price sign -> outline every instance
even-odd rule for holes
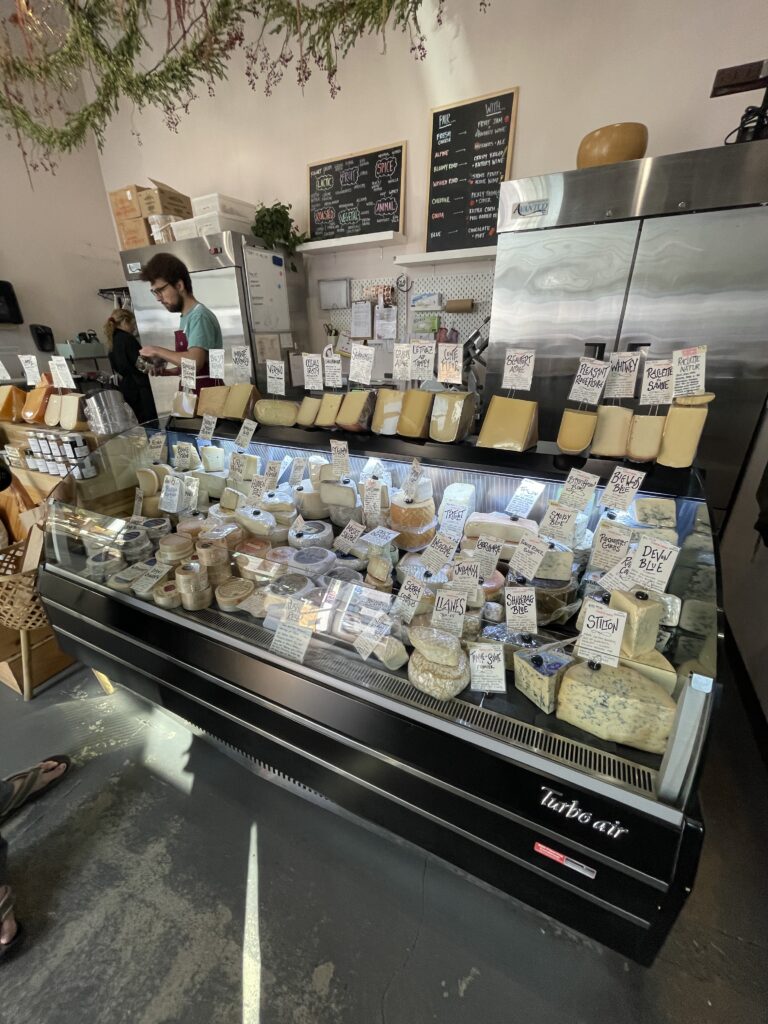
[[[440,531],[435,536],[422,555],[422,562],[433,573],[439,572],[446,564],[452,560],[457,548],[459,540],[457,536]]]
[[[75,390],[76,386],[67,363],[65,357],[61,356],[54,356],[51,360],[51,371],[55,381],[58,378],[60,388],[71,390]]]
[[[211,440],[215,431],[217,422],[217,417],[209,414],[205,414],[202,419],[202,423],[197,437],[202,440]]]
[[[403,483],[403,488],[406,498],[414,499],[415,495],[417,483],[422,474],[421,460],[418,458],[413,458],[410,469]]]
[[[275,360],[267,359],[265,362],[266,366],[267,384],[267,392],[274,395],[285,395],[285,363],[281,360]]]
[[[394,381],[410,381],[411,349],[410,343],[396,343],[393,347],[393,372],[392,376]]]
[[[599,476],[578,470],[571,469],[558,498],[558,504],[581,511],[585,510],[592,500],[599,480]]]
[[[618,352],[610,355],[610,369],[604,392],[605,399],[631,398],[634,396],[636,382],[640,361],[639,353]]]
[[[411,352],[409,378],[416,380],[434,379],[435,342],[429,341],[424,341],[411,342]]]
[[[264,473],[267,490],[274,490],[277,486],[282,467],[282,460],[268,460],[265,475]]]
[[[34,386],[38,384],[41,378],[36,356],[32,355],[19,355],[18,357],[21,363],[26,380],[29,385]]]
[[[640,405],[652,405],[671,404],[674,393],[674,374],[673,365],[670,360],[648,360],[645,364],[643,375],[640,399]]]
[[[243,479],[246,470],[247,458],[244,454],[237,453],[233,453],[230,458],[229,471],[229,475],[233,482],[238,483]]]
[[[375,356],[375,349],[358,343],[353,343],[352,346],[350,368],[348,378],[350,382],[357,382],[370,386]]]
[[[303,479],[308,462],[307,458],[299,457],[292,460],[290,473],[288,482],[291,487],[298,485]]]
[[[322,391],[323,387],[323,375],[322,356],[315,354],[303,353],[302,356],[304,376],[304,384],[305,390]]]
[[[452,576],[452,589],[473,592],[480,585],[481,571],[480,563],[476,561],[464,561],[456,564],[453,569]]]
[[[243,420],[239,433],[234,441],[237,448],[244,449],[248,447],[256,430],[257,426],[256,421],[247,418]]]
[[[443,588],[437,591],[431,621],[433,627],[444,630],[460,638],[462,634],[468,594],[463,590]]]
[[[698,346],[673,351],[673,386],[674,396],[695,395],[705,393],[706,354],[707,346]]]
[[[502,389],[510,389],[527,391],[531,388],[535,362],[535,350],[513,349],[507,349],[505,353]]]
[[[176,445],[175,462],[175,469],[180,472],[188,471],[191,464],[193,447],[191,443],[187,442],[180,442]]]
[[[174,567],[169,564],[158,563],[146,573],[135,581],[132,587],[132,592],[138,596],[143,596],[149,594],[155,586],[167,576]]]
[[[270,651],[284,658],[294,662],[303,663],[312,635],[312,630],[286,621],[281,621],[278,626],[270,645]]]
[[[517,632],[525,632],[536,633],[538,628],[535,587],[507,587],[504,592],[505,598],[505,612],[508,631]]]
[[[166,443],[166,434],[163,432],[155,432],[149,439],[148,449],[150,457],[153,463],[160,462],[162,457],[162,453]]]
[[[361,535],[361,541],[367,543],[373,547],[386,547],[399,536],[399,532],[380,526]]]
[[[427,588],[418,580],[411,576],[407,576],[400,588],[392,609],[392,614],[398,617],[407,624],[411,622],[418,606],[423,597],[427,592]]]
[[[372,479],[368,479],[365,483],[363,501],[363,512],[366,523],[370,520],[377,521],[381,515],[381,481]]]
[[[0,360],[0,381],[10,381],[12,378],[4,364]]]
[[[488,693],[495,692],[506,692],[506,680],[503,647],[499,644],[471,644],[469,653],[470,659],[471,690]]]
[[[540,525],[540,535],[558,541],[566,545],[573,544],[578,514],[577,510],[561,505],[555,502],[550,502]]]
[[[341,388],[343,385],[341,356],[334,354],[332,345],[328,345],[324,350],[323,355],[323,363],[326,386],[330,388]]]
[[[459,343],[455,344],[444,344],[439,344],[437,349],[438,355],[438,364],[437,377],[438,381],[449,384],[462,384],[463,356],[463,345]]]
[[[441,514],[440,523],[441,529],[445,532],[451,534],[455,534],[461,538],[463,531],[464,523],[468,515],[469,511],[466,505],[449,502],[443,506]]]
[[[481,575],[484,580],[489,579],[493,572],[496,570],[500,554],[503,547],[503,540],[488,536],[479,536],[475,543],[473,558],[479,562],[481,570]]]
[[[641,538],[633,555],[629,570],[630,577],[634,585],[645,590],[651,590],[661,593],[665,590],[680,551],[679,547],[658,539],[645,540]]]
[[[599,579],[599,585],[605,590],[611,593],[615,590],[629,590],[633,586],[630,571],[633,555],[629,552],[621,561],[616,564]]]
[[[510,571],[530,580],[536,576],[541,563],[549,549],[548,543],[532,534],[529,536],[526,531],[522,536],[516,548],[514,555],[510,562]]]
[[[378,612],[362,630],[352,645],[364,661],[368,659],[377,645],[386,638],[390,631],[391,625],[386,613]]]
[[[136,487],[135,492],[133,510],[132,517],[141,517],[143,504],[143,493],[139,487]]]
[[[596,602],[587,602],[582,629],[576,644],[575,651],[577,655],[585,660],[614,667],[618,665],[622,640],[628,613],[609,608]]]
[[[209,366],[208,373],[211,378],[219,380],[224,380],[225,372],[225,354],[224,349],[211,349],[208,354],[208,362]]]
[[[345,441],[330,439],[330,445],[332,466],[338,478],[350,475],[349,450],[348,443]]]
[[[265,476],[254,476],[250,483],[247,498],[247,504],[251,505],[255,505],[260,502],[267,487]]]
[[[51,360],[48,365],[53,384],[53,386],[59,389],[63,389],[67,387],[62,382],[59,373],[59,367]]]
[[[181,389],[189,391],[194,391],[196,387],[197,367],[195,360],[181,357]]]
[[[632,535],[632,531],[618,523],[612,523],[608,520],[602,520],[595,531],[594,539],[590,559],[590,566],[595,569],[607,572],[624,559],[628,553]]]
[[[505,511],[512,516],[527,518],[544,489],[545,483],[525,478],[520,485],[508,504]]]
[[[342,552],[342,553],[349,554],[354,546],[356,545],[366,531],[366,527],[356,522],[352,521],[346,525],[341,533],[335,539],[333,543],[333,548]]]
[[[233,368],[234,383],[250,383],[251,379],[251,356],[250,349],[246,346],[235,346],[230,349]]]
[[[595,359],[582,357],[569,395],[569,400],[590,405],[597,405],[599,401],[610,370],[610,364]]]
[[[627,510],[631,505],[640,489],[646,474],[643,472],[616,466],[601,496],[599,505],[618,510]]]
[[[176,513],[181,509],[182,486],[181,480],[177,477],[167,474],[164,479],[159,504],[160,510],[172,513]]]

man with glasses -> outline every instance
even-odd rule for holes
[[[174,255],[167,253],[157,253],[142,269],[141,279],[150,283],[152,294],[170,313],[181,313],[179,328],[175,333],[175,349],[147,345],[140,350],[141,357],[162,359],[180,369],[182,358],[194,359],[197,367],[198,388],[207,384],[208,353],[212,349],[221,349],[223,345],[220,325],[214,313],[194,298],[189,271],[184,263]]]

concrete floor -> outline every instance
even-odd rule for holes
[[[26,808],[7,825],[13,879],[29,942],[21,954],[0,965],[0,1023],[5,1024],[416,1024],[523,1024],[764,1024],[768,1019],[768,799],[766,775],[737,694],[728,694],[716,722],[702,793],[708,833],[696,889],[654,967],[646,970],[465,879],[416,849],[382,837],[254,773],[170,717],[121,690],[105,698],[87,671],[81,669],[25,706],[0,685],[0,774],[7,774],[51,753],[70,752],[77,768],[55,794]]]

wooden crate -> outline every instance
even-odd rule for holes
[[[48,629],[33,631],[31,649],[32,691],[73,664],[75,660],[61,650],[55,637]],[[0,662],[0,681],[20,695],[23,695],[23,670],[21,652]],[[35,643],[34,638],[47,633]]]

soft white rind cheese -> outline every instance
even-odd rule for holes
[[[502,512],[482,513],[473,512],[467,519],[464,526],[464,536],[468,538],[476,538],[482,536],[490,536],[511,543],[517,543],[523,535],[538,535],[538,524],[532,520],[511,517],[507,514]]]

